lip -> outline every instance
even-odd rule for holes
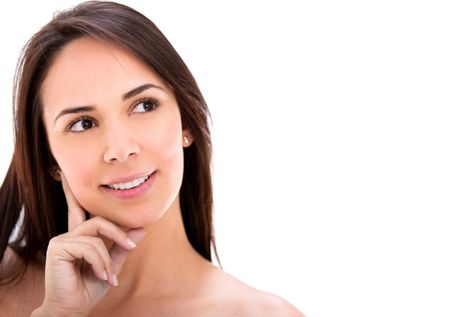
[[[101,190],[110,195],[116,198],[121,199],[129,199],[136,198],[142,195],[151,189],[157,175],[157,171],[153,171],[150,175],[148,179],[143,183],[136,187],[131,189],[117,190],[111,188],[106,185],[100,185]],[[113,181],[118,183],[123,182],[130,181],[140,177],[148,175],[149,174],[137,174],[137,176],[122,178],[113,180]],[[116,183],[111,183],[114,184]]]
[[[105,186],[114,184],[125,183],[135,180],[135,179],[147,176],[152,174],[156,171],[152,171],[154,172],[149,173],[151,172],[138,173],[123,177],[120,177],[109,181],[103,184],[102,186]]]

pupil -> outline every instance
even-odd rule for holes
[[[148,111],[149,110],[151,109],[152,104],[150,102],[146,101],[145,103],[144,101],[144,110]]]
[[[92,127],[92,125],[91,121],[87,120],[83,120],[81,123],[81,124],[83,128],[84,129],[88,129]]]

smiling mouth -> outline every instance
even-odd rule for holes
[[[150,176],[151,175],[146,175],[148,176],[141,177],[134,180],[130,182],[122,183],[107,185],[106,186],[112,189],[117,190],[124,190],[131,189],[137,187],[146,181]]]
[[[101,185],[103,187],[110,189],[119,191],[124,190],[128,190],[136,188],[147,181],[154,173],[154,172],[150,174],[145,176],[139,177],[135,179],[128,182],[118,183],[113,184]]]

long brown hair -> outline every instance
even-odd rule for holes
[[[180,193],[180,202],[183,221],[187,236],[194,249],[207,260],[211,261],[211,246],[220,265],[215,243],[212,217],[213,201],[211,172],[212,164],[212,149],[209,125],[210,114],[205,101],[191,73],[179,55],[161,32],[147,17],[124,5],[112,2],[96,1],[87,1],[69,10],[57,14],[53,19],[31,38],[22,51],[14,80],[14,113],[15,147],[12,160],[0,191],[0,222],[2,226],[0,236],[0,263],[3,259],[10,235],[22,211],[24,212],[24,219],[22,228],[17,239],[9,245],[20,257],[24,264],[21,270],[0,278],[0,285],[13,281],[22,276],[28,264],[32,262],[43,264],[48,243],[51,238],[67,231],[67,206],[60,182],[54,180],[48,171],[55,165],[47,140],[42,117],[42,106],[40,96],[40,87],[55,56],[64,46],[73,40],[85,36],[114,43],[128,50],[152,69],[171,87],[176,98],[181,115],[183,129],[189,129],[195,140],[190,147],[184,148],[184,173]]]

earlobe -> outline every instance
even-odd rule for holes
[[[194,140],[189,130],[184,130],[183,133],[183,147],[188,147],[192,144]]]
[[[57,181],[61,181],[60,170],[58,167],[54,167],[50,168],[49,172],[52,178]]]

